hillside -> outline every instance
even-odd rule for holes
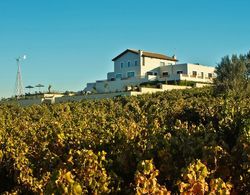
[[[164,92],[136,97],[121,97],[107,100],[74,102],[51,105],[38,105],[25,108],[13,105],[0,105],[0,193],[9,193],[30,194],[39,193],[52,194],[142,194],[165,194],[185,192],[200,194],[209,192],[212,194],[226,192],[245,194],[249,193],[250,181],[250,98],[238,98],[215,96],[210,88]]]

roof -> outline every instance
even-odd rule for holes
[[[162,54],[149,52],[147,51],[142,51],[142,56],[145,57],[149,57],[154,58],[167,60],[174,61],[179,61],[173,57],[170,57]],[[131,53],[139,54],[139,51],[141,50],[128,49],[126,50],[111,60],[114,61],[119,58],[123,55],[128,52],[133,52]]]

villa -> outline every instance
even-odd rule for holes
[[[75,94],[61,93],[51,93],[39,95],[33,95],[24,97],[17,100],[11,100],[6,103],[17,103],[23,106],[29,106],[34,104],[51,103],[49,104],[73,101],[80,101],[84,99],[89,99],[87,100],[112,98],[122,96],[136,96],[144,94],[160,92],[176,89],[187,89],[193,87],[201,87],[205,85],[211,85],[215,77],[215,68],[198,64],[184,63],[178,63],[176,56],[172,56],[172,57],[162,54],[139,50],[128,49],[111,59],[114,63],[114,71],[107,73],[107,79],[103,80],[99,80],[93,83],[88,83],[86,88],[83,90],[84,94],[81,92]]]
[[[163,84],[174,84],[182,82],[180,81],[188,82],[192,82],[199,86],[211,84],[213,83],[213,78],[215,78],[214,67],[197,64],[187,63],[182,63],[178,64],[178,61],[175,55],[171,57],[163,54],[156,53],[140,50],[127,49],[112,59],[114,63],[114,71],[107,73],[107,79],[103,80],[99,80],[93,83],[88,83],[86,88],[84,90],[85,92],[106,93],[126,91],[130,88],[134,87],[138,87],[142,84],[156,82]]]

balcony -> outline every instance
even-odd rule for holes
[[[213,82],[213,78],[209,77],[205,77],[198,75],[189,74],[185,74],[181,73],[183,74],[178,74],[163,76],[161,76],[159,80],[174,81],[176,80],[177,81],[183,80],[190,81],[205,83],[211,83]]]

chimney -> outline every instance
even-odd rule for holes
[[[141,50],[139,50],[139,64],[141,68],[143,61],[142,63],[142,59],[143,51]]]
[[[176,60],[177,58],[175,54],[171,57]]]
[[[142,56],[143,52],[142,50],[139,50],[139,55]]]

